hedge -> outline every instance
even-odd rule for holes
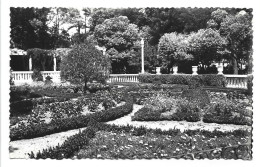
[[[90,115],[83,116],[83,115],[76,117],[66,118],[50,122],[51,123],[41,123],[34,125],[24,126],[12,129],[11,128],[10,135],[10,139],[11,141],[23,139],[28,139],[37,137],[41,137],[43,136],[74,129],[82,128],[87,126],[90,120],[95,120],[99,122],[105,122],[113,120],[121,117],[132,112],[133,106],[133,101],[132,97],[126,97],[126,103],[123,105],[118,107],[103,111],[99,112],[96,112]]]
[[[56,98],[40,98],[28,99],[14,102],[10,103],[10,111],[11,117],[14,114],[26,114],[30,112],[33,108],[35,106],[38,104],[49,103],[57,102],[61,102],[69,100],[69,98],[64,98],[62,97],[58,98],[54,97]]]
[[[199,75],[183,74],[179,74],[175,75],[171,74],[153,75],[149,74],[140,74],[138,77],[139,81],[142,83],[152,83],[171,84],[178,84],[189,85],[194,86],[192,85],[197,84],[203,86],[208,86],[225,87],[226,85],[226,79],[224,75],[210,74]],[[196,81],[199,83],[194,83],[194,81]]]

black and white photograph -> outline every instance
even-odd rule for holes
[[[176,6],[172,3],[167,6],[132,5],[119,7],[111,5],[90,5],[83,3],[77,6],[60,4],[59,6],[35,5],[26,6],[20,5],[11,5],[6,8],[9,25],[2,25],[9,29],[8,39],[1,38],[1,47],[7,50],[3,56],[7,57],[5,62],[1,61],[1,72],[7,76],[1,82],[1,88],[9,94],[1,95],[1,99],[5,98],[6,108],[0,110],[7,115],[4,126],[7,130],[8,145],[2,143],[1,147],[8,151],[8,161],[25,160],[42,160],[37,162],[52,160],[80,160],[83,164],[89,160],[126,160],[151,160],[170,160],[171,164],[178,160],[202,162],[206,160],[225,160],[229,163],[236,159],[245,164],[257,159],[254,155],[255,143],[260,142],[253,138],[258,133],[255,129],[256,95],[256,59],[255,30],[255,6],[223,5],[202,7]]]

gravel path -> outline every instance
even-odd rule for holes
[[[221,124],[212,123],[196,122],[176,121],[151,121],[147,122],[135,121],[131,121],[131,116],[133,116],[135,112],[137,112],[141,107],[142,109],[142,105],[138,105],[134,104],[133,111],[133,112],[124,117],[120,118],[116,120],[107,122],[109,124],[124,125],[128,125],[126,124],[132,125],[136,127],[145,126],[145,127],[154,129],[159,128],[163,130],[167,130],[175,128],[175,129],[179,129],[182,131],[186,130],[187,129],[195,130],[196,129],[203,129],[211,131],[213,131],[216,129],[220,131],[231,131],[239,129],[242,129],[250,131],[251,130],[251,126],[241,125]]]
[[[168,130],[173,128],[180,129],[182,132],[186,129],[203,129],[207,130],[212,131],[216,129],[222,131],[232,131],[238,129],[252,130],[250,126],[236,125],[219,124],[211,123],[195,122],[195,123],[183,121],[153,121],[147,122],[131,121],[131,116],[143,106],[134,104],[133,108],[133,112],[125,116],[116,120],[107,122],[108,124],[125,125],[129,124],[137,127],[142,126],[155,129],[159,128],[163,130]],[[77,130],[72,130],[64,132],[54,134],[32,139],[26,139],[15,141],[9,142],[10,149],[10,153],[8,157],[18,159],[25,159],[29,158],[28,153],[34,152],[36,154],[37,152],[50,147],[56,146],[63,143],[68,137],[78,133],[80,129],[75,129]],[[86,128],[82,128],[83,131]]]
[[[9,158],[14,159],[25,159],[29,158],[28,153],[34,152],[36,154],[37,152],[47,148],[56,146],[59,144],[61,145],[68,137],[77,134],[79,131],[79,129],[75,129],[77,130],[70,130],[65,132],[57,133],[49,135],[42,137],[35,138],[31,139],[24,139],[10,142],[9,145],[9,149],[10,153],[9,154]],[[84,130],[86,128],[81,128],[81,130]]]

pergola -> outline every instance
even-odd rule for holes
[[[57,49],[50,51],[50,52],[49,56],[53,56],[53,62],[54,66],[53,64],[54,68],[53,66],[54,71],[57,71],[57,57],[61,57],[62,60],[63,55],[68,54],[68,52],[72,49],[68,48],[57,48]],[[12,49],[10,49],[10,55],[13,56],[11,55],[20,56],[24,56],[29,55],[26,53],[28,52],[21,49],[15,48]],[[32,58],[30,55],[29,60],[29,71],[32,71]]]

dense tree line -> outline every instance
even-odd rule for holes
[[[114,9],[106,8],[83,8],[82,11],[72,8],[10,8],[11,24],[11,48],[15,47],[24,50],[35,48],[47,49],[66,48],[83,43],[88,44],[98,45],[106,48],[106,52],[111,61],[113,73],[137,73],[140,68],[140,39],[145,38],[145,68],[148,72],[152,72],[155,66],[162,66],[167,74],[173,65],[177,65],[181,66],[182,63],[199,64],[208,65],[214,61],[219,61],[224,58],[232,62],[233,73],[238,73],[239,65],[245,63],[250,70],[252,51],[252,11],[249,9],[241,9],[229,8],[225,9],[207,8],[123,8]],[[74,28],[76,29],[75,33],[70,36],[69,31]]]

